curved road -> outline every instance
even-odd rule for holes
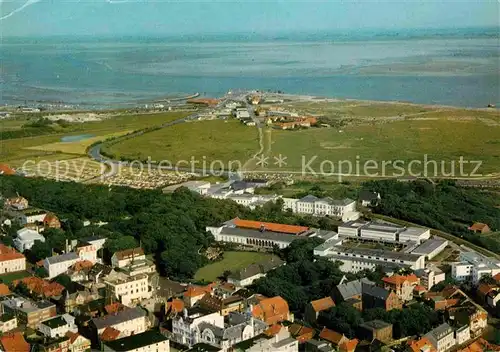
[[[138,165],[127,163],[129,162],[107,158],[101,154],[101,148],[107,142],[103,141],[96,144],[87,151],[90,158],[98,162],[111,166],[111,171],[104,176],[111,176],[116,172],[116,168],[121,165],[128,165],[134,167],[138,167]],[[189,172],[198,173],[202,175],[206,175],[207,171],[206,169],[192,168],[171,167],[155,164],[157,163],[147,163],[151,169],[159,169],[172,171]],[[158,126],[160,129],[172,126],[192,120],[196,119],[196,115],[191,115],[180,119],[168,122]],[[236,172],[222,170],[217,172],[217,176],[226,176],[231,181],[241,180],[242,176]],[[146,130],[140,130],[114,140],[112,142],[118,142],[118,141],[139,136],[152,131]]]

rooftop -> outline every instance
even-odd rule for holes
[[[41,322],[41,324],[45,325],[52,329],[67,325],[67,323],[65,319],[61,316],[57,316],[50,319]]]
[[[147,316],[146,315],[145,311],[138,307],[134,308],[127,308],[114,314],[108,315],[101,317],[92,319],[92,321],[98,330],[106,327],[115,325],[119,323],[136,319]]]
[[[362,327],[369,330],[377,330],[382,329],[393,325],[391,324],[381,320],[373,320],[364,323],[360,325]]]
[[[337,285],[337,289],[343,298],[345,300],[354,296],[361,295],[362,293],[362,283],[368,284],[370,285],[374,285],[374,282],[371,281],[365,278],[360,279],[352,281]]]
[[[77,260],[79,259],[79,257],[76,253],[72,252],[64,254],[61,255],[58,255],[46,258],[46,260],[49,264],[53,265],[54,264]]]
[[[281,224],[276,223],[264,222],[249,220],[244,220],[236,218],[230,221],[235,227],[240,228],[259,230],[269,231],[279,233],[295,235],[300,235],[308,231],[309,231],[309,227]]]
[[[332,252],[336,252],[342,255],[346,255],[350,257],[357,257],[380,260],[380,258],[384,259],[410,261],[415,261],[419,259],[422,255],[413,254],[409,253],[397,252],[379,249],[359,248],[360,247],[350,248],[342,246],[336,246],[331,249]]]
[[[22,254],[18,252],[14,249],[3,244],[0,244],[0,262],[3,261],[7,261],[26,258]]]
[[[120,260],[130,259],[135,257],[144,256],[144,252],[142,248],[138,247],[138,248],[129,249],[117,252],[114,253],[113,256],[116,256],[117,259]]]
[[[133,335],[116,340],[112,341],[106,342],[106,346],[115,351],[119,352],[124,351],[128,351],[155,344],[168,340],[165,336],[154,330],[150,330],[139,334]]]
[[[335,304],[332,298],[328,296],[318,300],[312,301],[310,303],[315,312],[320,312],[326,310],[335,306]]]

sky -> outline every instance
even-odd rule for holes
[[[459,28],[468,27],[499,26],[500,10],[500,0],[464,0],[460,1],[440,0],[400,0],[396,1],[378,0],[335,0],[313,1],[273,0],[235,0],[229,1],[211,0],[185,1],[159,0],[0,0],[0,33],[4,36],[99,35],[164,35],[238,33],[254,32],[258,33],[305,32],[343,30],[352,31],[367,29]]]

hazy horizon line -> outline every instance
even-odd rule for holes
[[[420,35],[420,36],[431,35],[445,34],[450,35],[466,34],[481,35],[489,35],[494,34],[488,31],[496,31],[498,36],[500,36],[500,25],[495,26],[475,26],[453,27],[418,27],[396,28],[378,28],[332,29],[304,30],[300,31],[296,30],[270,31],[266,32],[250,31],[202,32],[170,33],[123,33],[75,34],[57,34],[27,35],[2,35],[0,40],[8,38],[30,39],[39,38],[114,38],[120,39],[133,38],[166,38],[199,37],[244,36],[249,37],[253,36],[271,39],[280,39],[279,36],[290,35],[309,36],[313,35],[318,36],[333,35],[331,34],[346,36],[358,35],[373,36],[392,36],[396,38],[399,36]],[[479,31],[475,33],[464,33],[464,31]]]

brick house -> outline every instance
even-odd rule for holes
[[[415,287],[419,282],[418,277],[414,274],[404,276],[402,275],[396,274],[390,277],[386,277],[382,279],[384,286],[386,290],[394,291],[397,295],[402,301],[409,301],[413,299],[413,291]]]
[[[309,302],[305,309],[305,320],[310,323],[315,323],[318,317],[320,312],[327,310],[335,306],[334,300],[330,297],[324,297],[324,298],[317,300]]]
[[[372,321],[366,322],[360,325],[359,330],[359,337],[365,340],[369,341],[378,340],[382,342],[386,343],[392,340],[393,334],[393,325],[385,322],[381,320],[374,320]]]
[[[491,230],[487,224],[481,223],[475,223],[469,227],[467,229],[475,233],[480,233],[482,234],[490,232]]]
[[[385,289],[381,287],[369,285],[363,285],[362,300],[363,310],[375,308],[381,308],[387,311],[394,309],[402,309],[402,302],[394,291],[390,291]]]
[[[275,296],[277,297],[268,298],[261,300],[258,304],[253,307],[252,311],[252,315],[257,319],[264,321],[267,325],[271,325],[279,322],[287,320],[291,320],[291,315],[289,311],[289,307],[287,301],[279,296]]]

